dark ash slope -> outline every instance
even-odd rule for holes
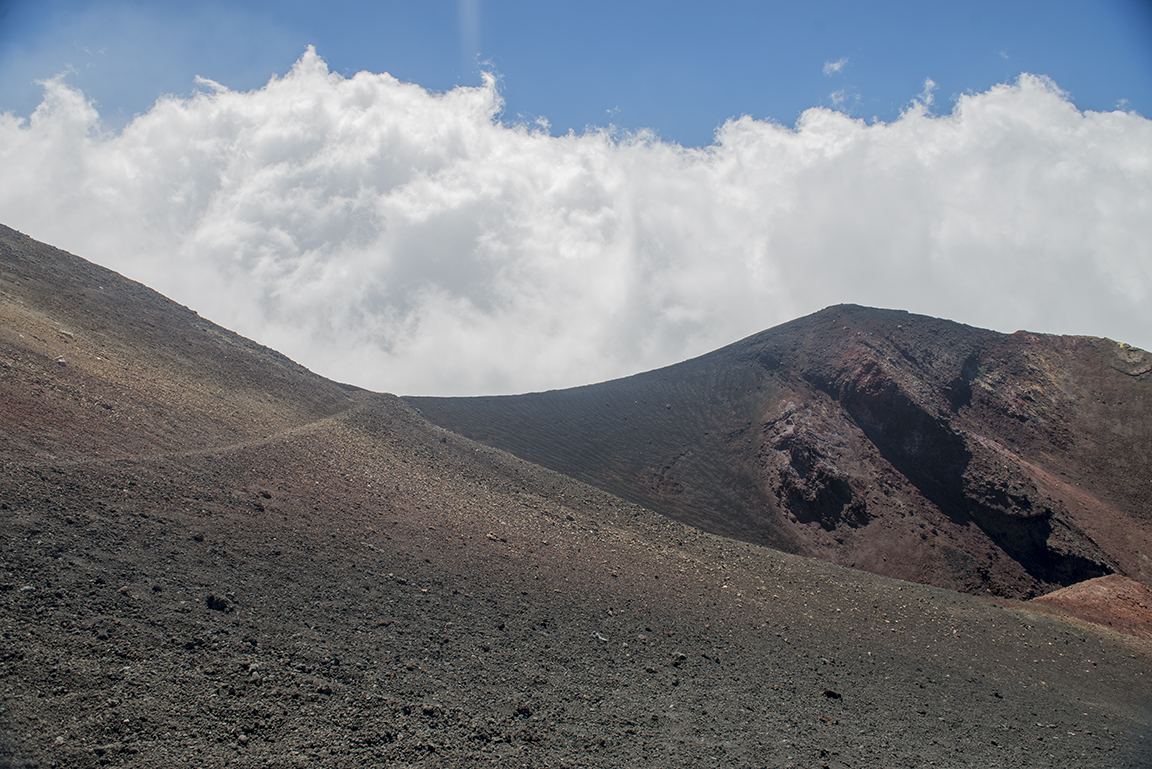
[[[865,766],[1142,767],[1150,759],[1149,645],[1011,602],[992,603],[954,592],[901,582],[702,533],[634,504],[428,424],[398,399],[330,383],[127,280],[5,229],[0,233],[0,765],[28,767],[561,766]]]
[[[406,399],[428,419],[456,432],[574,477],[704,530],[882,574],[972,592],[1024,598],[1115,571],[1152,586],[1152,355],[1105,339],[997,333],[903,312],[840,305],[761,333],[700,358],[648,373],[588,387],[507,397]]]

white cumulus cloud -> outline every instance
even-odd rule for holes
[[[600,381],[681,360],[830,304],[848,302],[906,309],[993,328],[1107,335],[1148,348],[1152,337],[1152,122],[1131,112],[1081,113],[1051,81],[1033,76],[959,98],[950,115],[929,114],[930,87],[897,121],[867,123],[826,108],[809,109],[793,128],[745,117],[721,125],[711,146],[687,149],[652,137],[596,131],[553,137],[542,127],[503,123],[496,81],[436,94],[384,74],[334,75],[310,49],[286,75],[248,93],[203,80],[192,98],[164,98],[118,133],[104,132],[95,107],[60,78],[46,83],[43,102],[29,119],[0,114],[0,221],[140,280],[219,323],[276,348],[326,376],[380,390],[427,395],[525,391]]]

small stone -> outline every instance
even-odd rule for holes
[[[206,605],[208,609],[212,610],[225,612],[230,610],[230,604],[227,599],[213,594],[211,594],[206,597]]]

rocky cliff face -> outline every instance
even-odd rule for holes
[[[1152,551],[1152,355],[1108,340],[1025,333],[1006,335],[906,313],[841,305],[786,324],[684,364],[591,387],[504,398],[408,399],[434,422],[599,486],[707,530],[892,576],[973,592],[1025,598],[1113,572],[1152,584],[1147,558]]]

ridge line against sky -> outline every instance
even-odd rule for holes
[[[833,45],[803,54],[819,94],[790,120],[738,109],[715,122],[706,141],[686,140],[622,120],[635,103],[626,101],[607,130],[543,120],[514,107],[525,76],[507,55],[482,76],[466,51],[491,39],[494,14],[504,3],[452,2],[431,48],[468,85],[410,82],[374,69],[335,68],[311,46],[269,81],[209,69],[131,116],[83,86],[103,87],[82,69],[44,74],[34,106],[12,110],[0,81],[0,221],[122,272],[330,377],[379,390],[424,394],[505,393],[589,383],[674,363],[831,304],[846,302],[900,308],[992,328],[1108,336],[1148,348],[1152,341],[1152,124],[1121,93],[1138,94],[1146,78],[1072,95],[1050,73],[1014,75],[957,90],[948,72],[892,77],[903,92],[893,113],[869,114],[865,81],[844,79],[869,66],[870,49]],[[57,30],[91,22],[96,8],[113,9],[136,36],[147,27],[132,3],[47,3],[78,8]],[[677,82],[691,119],[708,114],[705,83]],[[0,65],[11,60],[12,19],[27,7],[0,4]],[[242,4],[223,19],[261,22],[260,5]],[[430,22],[410,16],[410,36],[418,40]]]

